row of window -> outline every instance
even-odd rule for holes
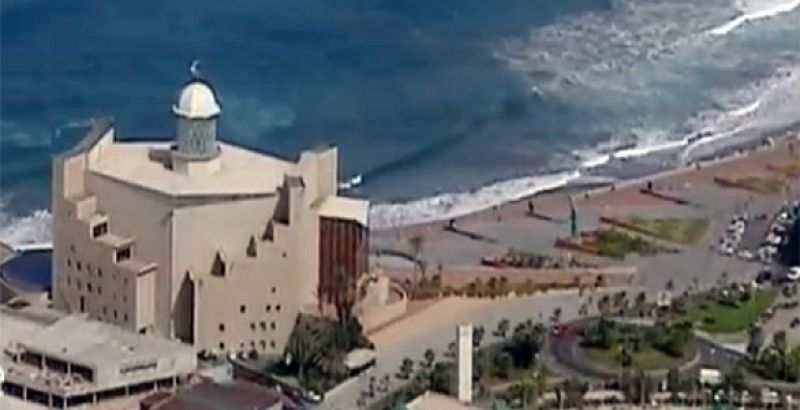
[[[244,314],[247,310],[246,305],[242,304],[241,306],[240,304],[240,313]],[[281,306],[280,304],[276,304],[274,308],[276,312],[280,312],[281,310]],[[266,308],[265,307],[266,312],[270,312],[272,309],[272,305],[267,303]],[[273,286],[273,290],[275,289]]]
[[[263,332],[264,331],[268,328],[267,327],[266,321],[260,321],[259,326]],[[272,330],[276,330],[277,325],[275,321],[271,321],[269,325],[271,331]],[[218,328],[220,332],[224,332],[225,330],[225,325],[224,323],[220,323],[218,327]],[[254,331],[256,330],[256,322],[251,322],[250,325],[251,330]]]
[[[265,350],[267,346],[267,341],[262,339],[258,341],[258,346],[261,350]],[[252,349],[256,349],[256,341],[252,339],[249,343],[249,347]],[[219,349],[224,351],[226,348],[225,342],[218,342]],[[277,346],[274,340],[269,340],[269,347],[273,349]],[[244,342],[240,342],[239,347],[242,352],[245,348],[246,347]]]
[[[79,308],[81,313],[84,313],[86,310],[86,300],[84,296],[80,296],[79,303]],[[108,310],[106,306],[102,306],[102,319],[108,320],[111,319],[108,314]],[[119,320],[120,316],[117,309],[113,309],[113,320]],[[128,323],[128,313],[124,313],[121,315],[123,322]]]
[[[93,286],[93,282],[86,282],[86,290],[88,293],[92,293],[96,292],[97,295],[102,295],[103,293],[101,285]],[[75,288],[79,291],[83,291],[82,283],[80,278],[76,278],[74,282],[75,282]],[[67,286],[72,286],[72,279],[68,274],[66,277],[66,282]],[[127,303],[127,296],[123,293],[122,300],[123,298],[123,303]],[[116,293],[112,293],[112,299],[116,300]],[[127,285],[127,278],[124,279],[124,284]]]

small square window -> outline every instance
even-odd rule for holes
[[[246,313],[246,307],[245,305],[241,305],[240,308],[240,313]]]
[[[82,269],[82,263],[79,261],[77,261],[76,264],[76,269],[79,271],[83,270]]]
[[[82,286],[80,280],[78,279],[76,279],[76,286],[79,291],[82,290]]]
[[[87,289],[90,293],[91,291],[92,293],[93,289],[92,283],[87,283]]]
[[[254,331],[256,327],[255,323],[253,322],[251,322],[250,325],[251,330],[253,330]]]
[[[275,307],[276,311],[279,312],[280,312],[281,308],[281,305],[279,304],[278,303]]]
[[[269,312],[271,311],[271,306],[272,305],[268,304],[266,306],[266,311]]]
[[[67,258],[67,267],[71,267],[72,266],[72,262],[71,259]]]
[[[250,343],[251,348],[255,348],[256,344],[254,340],[251,340]]]
[[[115,320],[118,319],[118,311],[115,309],[113,312],[113,316]]]
[[[276,321],[275,323],[274,321],[270,323],[270,326],[271,330],[275,330],[276,328]]]
[[[266,347],[266,341],[264,340],[260,340],[259,343],[259,345],[261,349],[265,349]]]
[[[98,277],[102,277],[103,273],[102,269],[100,268],[98,268],[97,273]]]
[[[124,322],[126,322],[127,324],[128,320],[128,316],[126,312],[123,317]]]
[[[218,328],[220,332],[224,332],[225,328],[225,327],[224,323],[220,323]]]
[[[91,273],[92,270],[91,265],[92,264],[87,263],[86,268],[87,268],[87,272]]]
[[[272,287],[271,289],[271,293],[274,293],[272,294],[276,293],[277,289],[276,287]]]
[[[221,350],[225,350],[225,346],[224,342],[219,342],[219,349]]]
[[[265,321],[261,321],[260,324],[260,326],[262,330],[266,330],[266,323]]]
[[[270,340],[269,344],[271,348],[275,348],[275,342],[274,340]]]
[[[103,287],[99,286],[97,288],[97,294],[100,295],[102,294],[102,288]]]
[[[104,306],[103,305],[102,310],[103,315],[107,315],[107,308],[108,307]]]

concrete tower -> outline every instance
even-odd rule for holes
[[[457,392],[458,400],[463,403],[470,403],[472,400],[472,372],[473,350],[473,328],[472,324],[463,324],[458,326],[457,331],[457,336],[458,354],[457,358],[458,372],[458,390]]]

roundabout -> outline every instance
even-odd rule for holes
[[[579,320],[562,325],[548,335],[546,355],[553,366],[573,377],[597,381],[617,380],[626,373],[635,372],[643,372],[649,376],[665,376],[672,368],[682,372],[705,366],[719,368],[726,368],[736,361],[736,355],[726,351],[706,339],[696,336],[692,330],[676,329],[646,321],[627,321],[623,319],[613,319],[593,317]],[[688,332],[688,334],[678,334],[678,332]]]

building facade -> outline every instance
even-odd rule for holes
[[[196,77],[183,86],[173,110],[178,125],[174,143],[117,141],[112,121],[98,119],[80,145],[54,159],[53,196],[53,297],[56,308],[80,313],[139,332],[178,338],[208,352],[253,351],[275,353],[283,349],[299,312],[318,312],[332,290],[319,284],[322,272],[332,270],[319,257],[333,238],[321,243],[324,220],[337,220],[366,231],[368,202],[337,196],[337,151],[334,147],[302,152],[297,161],[287,161],[216,140],[216,129],[221,110],[211,84]],[[358,278],[366,264],[349,264],[347,274]],[[339,256],[344,260],[358,259],[356,254]]]

